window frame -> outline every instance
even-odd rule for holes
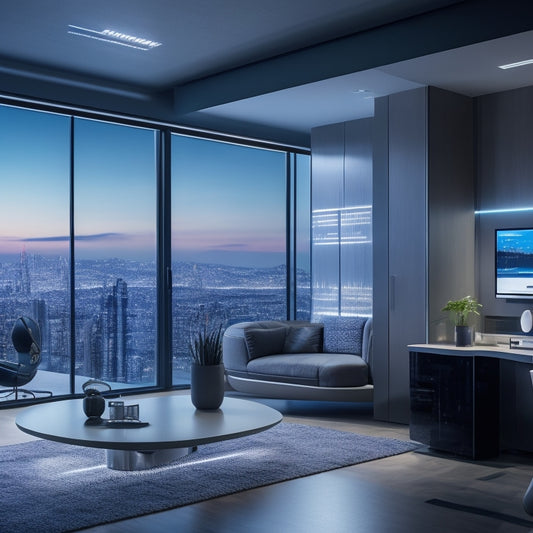
[[[157,391],[188,388],[188,385],[172,385],[172,341],[171,314],[172,296],[171,227],[171,134],[179,134],[208,140],[283,152],[286,158],[286,244],[287,266],[287,319],[294,319],[296,291],[296,233],[294,225],[296,218],[296,205],[295,182],[297,173],[295,168],[297,155],[311,156],[311,149],[285,145],[270,141],[243,137],[217,132],[195,130],[172,123],[138,118],[120,114],[49,103],[41,101],[0,95],[0,105],[62,115],[70,118],[70,183],[69,222],[69,259],[70,361],[69,394],[53,396],[54,400],[80,396],[75,387],[76,330],[75,303],[74,189],[76,185],[74,162],[75,136],[74,121],[79,118],[89,119],[122,125],[156,130],[155,152],[156,166],[156,308],[156,362],[155,385],[121,389],[121,395],[138,394]],[[41,401],[32,399],[0,402],[0,408]]]

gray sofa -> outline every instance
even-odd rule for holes
[[[323,316],[311,322],[299,321],[263,321],[238,323],[228,327],[223,335],[223,354],[227,383],[233,390],[261,397],[289,399],[363,402],[371,402],[373,398],[372,367],[372,319],[365,317],[353,317]]]

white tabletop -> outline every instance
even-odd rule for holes
[[[41,438],[71,444],[99,448],[142,451],[160,449],[190,447],[245,436],[265,430],[281,422],[283,416],[278,411],[256,402],[225,397],[220,409],[213,411],[196,410],[188,395],[168,395],[129,401],[125,398],[121,398],[126,405],[139,403],[139,420],[150,423],[148,426],[136,428],[114,428],[84,425],[87,418],[83,411],[83,400],[79,399],[51,402],[29,407],[20,412],[16,418],[16,424],[22,431]],[[107,409],[101,417],[108,418]]]
[[[455,356],[478,356],[489,357],[508,360],[518,362],[533,363],[533,350],[511,348],[501,345],[497,346],[485,345],[480,344],[466,347],[458,347],[454,345],[446,344],[413,344],[408,346],[409,352],[416,352],[432,354]]]

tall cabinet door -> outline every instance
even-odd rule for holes
[[[427,255],[427,220],[426,109],[426,89],[397,93],[389,98],[389,199],[388,241],[389,271],[388,288],[389,296],[389,419],[399,422],[408,422],[409,402],[406,385],[409,381],[409,357],[407,345],[411,343],[422,343],[426,341],[427,291],[426,275]]]
[[[373,288],[374,320],[374,415],[377,419],[405,423],[409,422],[409,364],[408,343],[426,343],[427,269],[427,173],[426,156],[427,90],[423,88],[375,99],[374,169],[373,193],[374,197],[373,236],[374,280]]]
[[[374,315],[374,414],[376,418],[401,423],[409,423],[409,360],[408,345],[429,342],[453,342],[453,338],[441,334],[441,324],[448,319],[441,311],[448,298],[457,298],[474,293],[474,217],[472,149],[472,103],[469,98],[433,88],[420,88],[375,100],[373,253],[374,263],[373,301]]]

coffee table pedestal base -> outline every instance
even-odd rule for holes
[[[168,464],[197,450],[196,446],[194,447],[166,449],[162,449],[150,451],[120,450],[106,449],[107,467],[114,470],[131,471],[144,470]]]

